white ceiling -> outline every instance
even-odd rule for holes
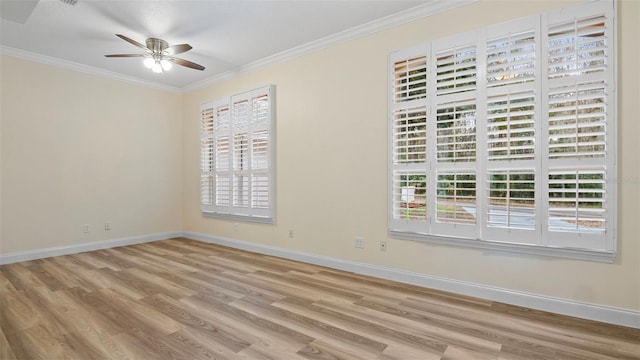
[[[339,40],[341,34],[361,34],[375,28],[373,24],[389,22],[393,19],[409,19],[414,15],[465,0],[246,0],[152,1],[130,0],[78,0],[74,6],[59,0],[1,0],[0,36],[3,53],[12,54],[19,53],[35,59],[41,55],[51,63],[60,60],[68,65],[77,65],[82,68],[179,91],[219,78],[270,58],[310,44]],[[177,56],[206,66],[205,72],[177,66],[162,75],[154,74],[143,66],[140,58],[105,58],[103,54],[126,53],[142,53],[142,50],[116,37],[115,33],[122,34],[142,43],[149,37],[163,38],[171,45],[185,43],[192,45],[193,50]]]

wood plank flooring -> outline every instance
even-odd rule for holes
[[[0,267],[0,359],[368,359],[390,360],[523,359],[640,359],[640,330],[551,314],[354,274],[190,240],[180,238],[169,240],[11,264]]]

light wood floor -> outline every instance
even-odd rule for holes
[[[640,359],[640,330],[621,327],[546,313],[427,289],[184,239],[163,241],[5,265],[0,270],[0,359],[370,359]]]

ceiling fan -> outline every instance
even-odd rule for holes
[[[105,57],[141,57],[145,58],[144,65],[156,73],[161,73],[170,69],[173,63],[190,68],[203,71],[205,67],[196,63],[183,59],[172,56],[183,53],[193,49],[189,44],[182,44],[170,46],[165,40],[154,38],[150,38],[146,39],[146,46],[126,36],[117,33],[116,36],[146,51],[146,54],[117,54],[105,55]]]

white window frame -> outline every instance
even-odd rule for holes
[[[202,215],[237,220],[264,223],[275,223],[275,116],[274,85],[269,85],[260,88],[205,103],[200,106],[201,114],[200,124],[201,168],[200,200]]]
[[[615,1],[601,0],[577,5],[434,40],[408,48],[389,53],[389,221],[389,232],[392,237],[450,245],[606,262],[614,262],[616,255],[616,148],[616,37]],[[601,84],[604,113],[604,155],[561,158],[550,156],[550,97],[555,89],[575,87],[576,115],[581,109],[579,87],[593,83]],[[603,15],[606,63],[603,69],[593,72],[576,71],[578,76],[553,77],[549,72],[548,55],[550,44],[549,30],[560,24],[573,21],[577,24],[586,19]],[[509,100],[501,100],[513,95],[522,99],[534,110],[524,122],[533,124],[524,156],[519,159],[509,151],[508,160],[488,159],[488,104],[511,107]],[[489,43],[496,39],[526,33],[525,41],[533,36],[535,58],[532,72],[521,76],[521,83],[502,86],[490,85],[487,74]],[[438,109],[447,106],[458,106],[465,103],[475,103],[475,159],[448,162],[437,159],[437,145],[448,138],[438,138]],[[570,193],[566,201],[561,193],[568,191],[563,186],[584,173],[590,174],[583,182],[597,181],[596,190],[583,190],[602,198],[584,199],[583,191],[575,190],[575,205],[584,201],[597,201],[605,204],[598,221],[604,221],[604,229],[594,231],[583,226],[581,210],[590,208],[575,208],[576,229],[560,230],[549,223],[550,218],[559,218],[550,207],[552,202],[572,201]],[[475,174],[475,223],[458,220],[451,222],[437,217],[442,208],[437,206],[438,174],[447,174],[440,179],[453,179],[453,173]],[[524,181],[527,190],[518,191],[527,198],[513,200],[533,204],[531,212],[519,210],[525,221],[502,226],[490,225],[489,193],[489,179],[503,179],[498,174],[514,174],[506,187]],[[460,81],[464,88],[438,92],[443,80],[435,64],[449,50],[475,48],[475,82],[471,85],[464,79]],[[414,97],[409,96],[410,75],[399,84],[398,65],[422,57],[426,60],[426,92]],[[410,135],[405,114],[420,108],[426,113],[426,136],[417,130]],[[426,207],[422,212],[412,209],[407,198],[409,191],[424,187]],[[422,148],[405,141],[415,134],[426,139],[426,155],[407,162],[407,156]],[[408,181],[417,178],[398,174],[412,174],[424,177],[425,183]],[[398,101],[399,96],[410,97],[410,101]],[[453,192],[458,190],[458,181],[453,181]],[[560,190],[551,189],[552,180],[556,183]],[[576,148],[580,133],[576,129]],[[563,198],[551,198],[552,194]],[[456,210],[450,210],[455,217]]]

